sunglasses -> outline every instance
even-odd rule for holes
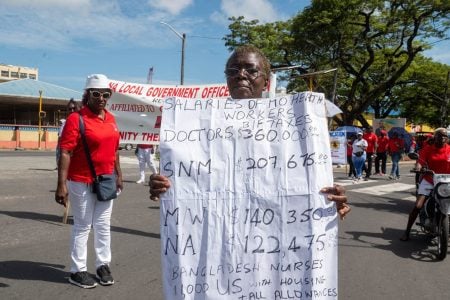
[[[104,99],[109,99],[111,97],[111,93],[110,92],[106,92],[92,91],[91,89],[90,93],[91,97],[96,99],[100,99],[102,97]]]
[[[256,68],[252,67],[247,67],[249,68],[243,67],[245,68],[227,68],[224,72],[227,78],[228,77],[229,78],[234,77],[240,74],[241,70],[243,70],[245,75],[252,79],[256,79],[258,77],[262,74],[261,71]]]

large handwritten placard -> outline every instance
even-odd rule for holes
[[[306,92],[272,99],[248,99],[244,100],[167,98],[164,102],[163,119],[160,137],[161,146],[161,173],[170,179],[172,186],[161,198],[161,248],[164,292],[166,299],[337,299],[337,218],[336,209],[319,190],[323,187],[332,185],[332,169],[329,138],[323,94]]]

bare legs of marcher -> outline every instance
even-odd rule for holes
[[[410,232],[413,225],[420,211],[424,204],[426,196],[424,195],[418,195],[414,207],[411,212],[410,212],[406,229],[403,235],[400,239],[402,241],[408,241],[410,236]]]

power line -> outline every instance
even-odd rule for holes
[[[442,39],[429,43],[429,45],[434,45],[434,44],[449,40],[450,40],[450,38],[445,38],[443,39]]]
[[[201,36],[193,35],[189,35],[189,37],[203,38],[206,39],[214,39],[221,40],[222,38],[215,37]]]

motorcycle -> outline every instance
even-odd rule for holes
[[[440,260],[446,259],[448,247],[449,225],[450,203],[450,174],[437,174],[430,170],[423,169],[421,170],[411,170],[411,172],[418,173],[422,175],[427,173],[433,175],[433,188],[431,194],[425,198],[425,202],[419,213],[419,221],[416,225],[420,226],[423,232],[430,234],[434,237],[437,237],[437,258]]]

